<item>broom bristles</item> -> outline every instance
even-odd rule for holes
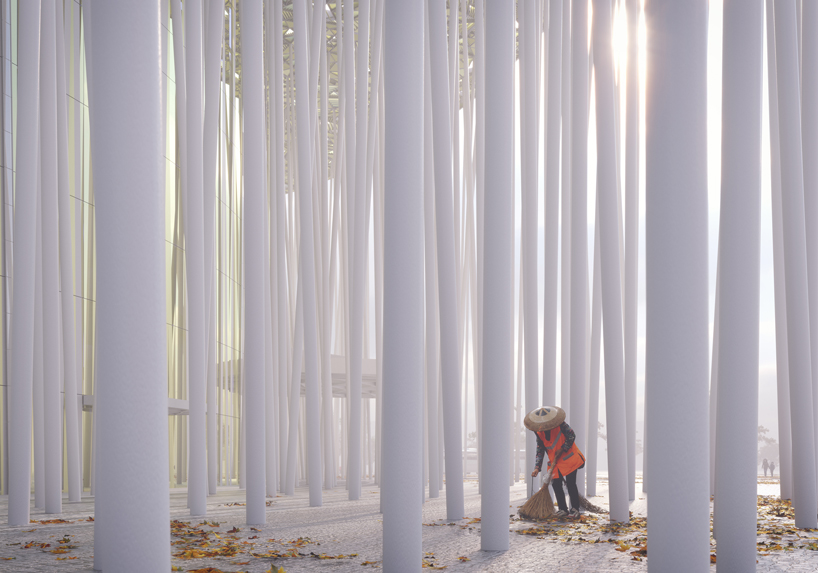
[[[547,482],[538,492],[531,496],[525,504],[519,508],[519,512],[520,516],[526,519],[537,520],[547,519],[556,513],[554,507],[549,488]]]

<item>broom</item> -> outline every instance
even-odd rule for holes
[[[519,508],[518,513],[522,518],[530,520],[543,520],[552,516],[556,513],[549,488],[553,472],[549,471],[549,475],[538,492],[531,496],[525,504]]]
[[[522,518],[535,521],[547,519],[556,514],[549,488],[553,476],[553,472],[549,466],[548,475],[541,488],[538,492],[531,496],[525,504],[519,508],[518,513]],[[603,509],[593,504],[584,497],[580,495],[580,505],[585,510],[594,513],[604,513]]]

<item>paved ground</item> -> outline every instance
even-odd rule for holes
[[[209,499],[206,525],[201,518],[190,518],[185,508],[186,490],[171,491],[171,516],[176,522],[173,529],[173,566],[181,572],[213,567],[212,571],[259,573],[280,567],[289,573],[304,571],[358,572],[380,568],[382,538],[378,487],[365,485],[360,501],[349,502],[343,486],[324,493],[324,507],[309,508],[306,488],[299,489],[295,497],[278,497],[269,501],[267,526],[254,529],[246,526],[244,505],[244,492],[228,487]],[[480,499],[475,482],[466,482],[466,518],[452,524],[445,522],[445,497],[428,501],[423,508],[423,533],[424,567],[444,568],[448,571],[532,571],[544,569],[563,572],[646,572],[648,560],[639,551],[644,545],[644,519],[647,503],[641,494],[631,505],[634,518],[627,528],[612,530],[604,517],[589,515],[579,522],[558,523],[545,528],[517,520],[516,509],[524,501],[525,485],[513,486],[510,514],[510,550],[506,552],[480,552]],[[0,571],[30,572],[37,571],[91,572],[93,561],[93,521],[93,497],[76,504],[65,503],[62,516],[45,516],[41,510],[32,511],[33,524],[27,528],[7,527],[7,498],[0,496]],[[780,506],[768,507],[758,526],[768,532],[761,535],[757,571],[794,573],[815,571],[818,566],[818,552],[803,548],[811,542],[818,551],[818,532],[796,532]],[[606,506],[607,483],[600,479],[598,497],[590,498],[596,505]],[[759,494],[777,494],[777,483],[767,481],[759,486]],[[57,517],[69,523],[38,523]]]

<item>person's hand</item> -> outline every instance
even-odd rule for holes
[[[540,472],[540,468],[535,467],[535,469],[531,472],[532,477],[536,477],[539,473]]]

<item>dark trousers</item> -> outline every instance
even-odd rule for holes
[[[552,480],[552,487],[557,499],[559,509],[568,512],[563,487],[563,481],[567,486],[572,509],[580,510],[580,505],[578,489],[576,484],[577,474],[576,470],[569,474]]]

